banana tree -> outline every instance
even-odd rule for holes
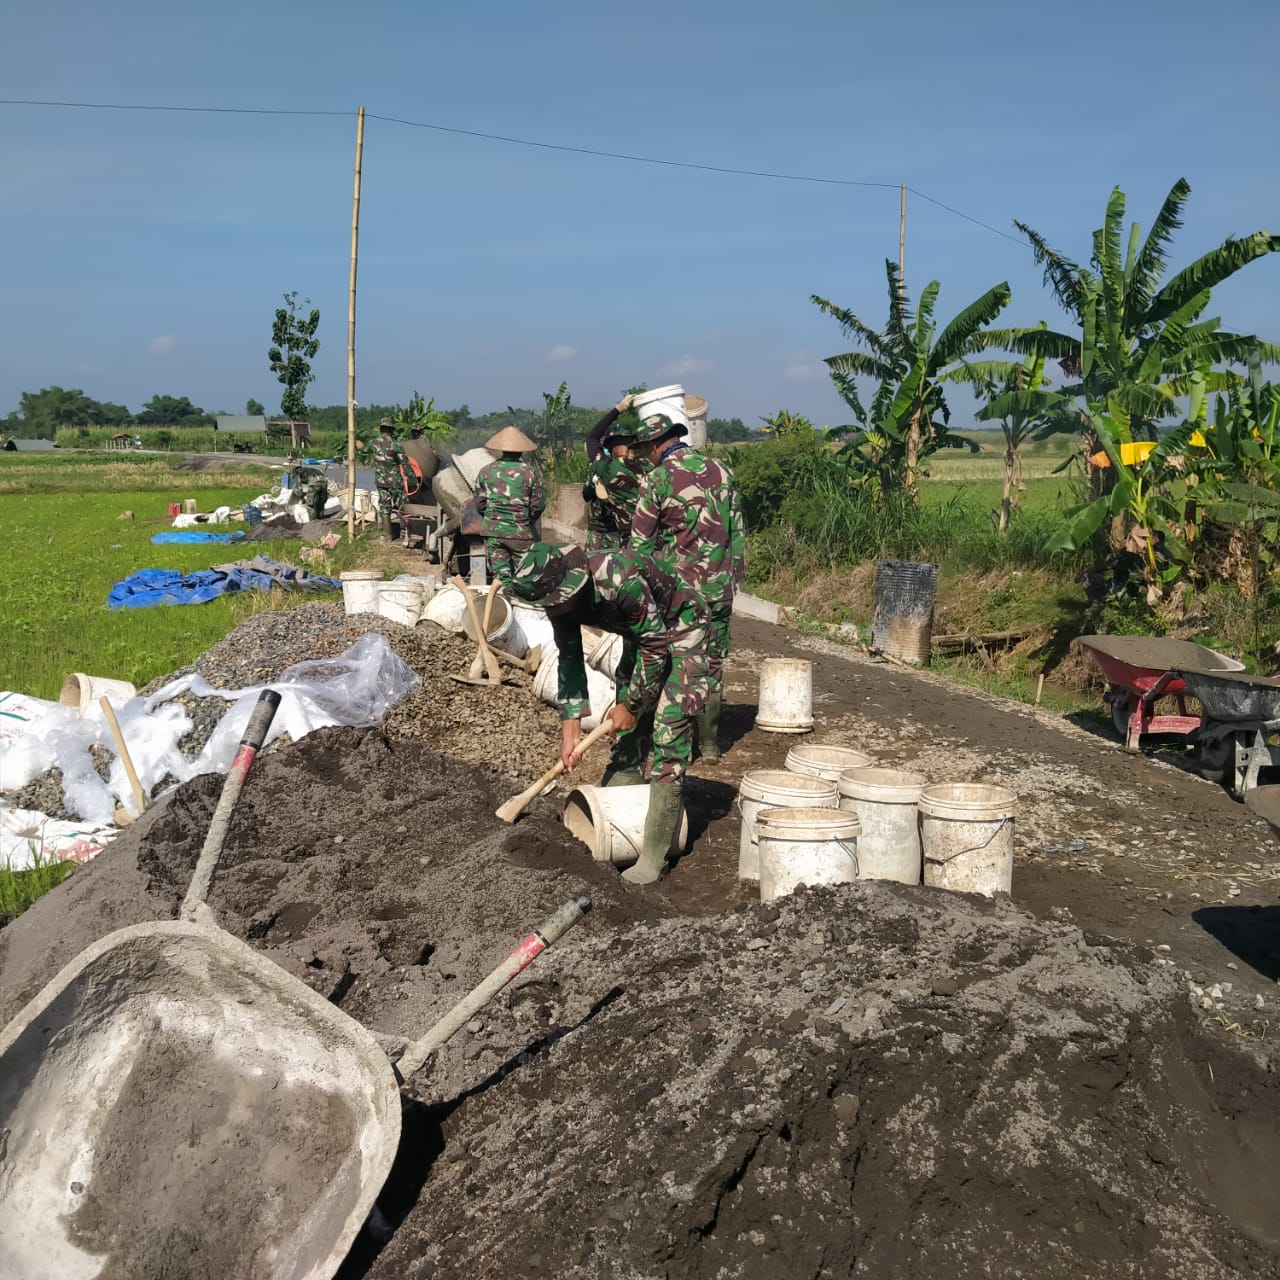
[[[454,422],[447,414],[434,408],[434,396],[426,401],[415,389],[406,408],[396,413],[395,424],[406,430],[419,429],[431,445],[442,444],[453,438],[456,433]]]
[[[1029,240],[1048,287],[1081,328],[1062,367],[1076,381],[1061,391],[1084,400],[1090,413],[1106,419],[1112,440],[1156,440],[1158,423],[1180,414],[1180,398],[1189,394],[1192,374],[1208,368],[1207,390],[1222,390],[1241,382],[1239,373],[1219,366],[1244,365],[1253,355],[1268,362],[1280,361],[1280,348],[1255,336],[1224,331],[1218,318],[1202,318],[1211,300],[1213,288],[1255,260],[1280,248],[1280,237],[1259,231],[1240,239],[1230,238],[1164,282],[1169,244],[1182,223],[1182,211],[1191,191],[1186,179],[1179,179],[1168,194],[1145,240],[1134,222],[1122,257],[1125,194],[1118,186],[1112,190],[1102,227],[1094,232],[1089,268],[1050,247],[1036,231],[1019,221],[1014,224]]]
[[[937,449],[962,442],[948,434],[949,411],[943,385],[962,371],[966,357],[989,349],[1022,350],[1014,344],[1023,339],[1028,330],[992,330],[988,327],[1008,304],[1012,295],[1006,282],[991,288],[940,329],[934,315],[941,284],[933,280],[922,290],[916,312],[910,312],[894,262],[886,261],[890,316],[883,331],[876,331],[851,312],[815,294],[810,299],[825,313],[833,316],[860,349],[829,357],[825,360],[838,391],[853,410],[862,431],[883,437],[900,485],[915,502],[921,461]],[[862,407],[857,388],[858,378],[874,379],[878,387],[869,412]],[[986,377],[1008,376],[1014,365],[995,360],[982,365]],[[1064,353],[1047,332],[1042,330],[1038,349],[1051,355]],[[862,442],[854,439],[849,446],[859,448]]]
[[[1005,442],[1003,490],[997,528],[1001,534],[1008,530],[1013,505],[1013,493],[1020,468],[1020,450],[1027,443],[1073,427],[1076,417],[1069,402],[1060,392],[1048,389],[1049,383],[1045,375],[1046,357],[1042,354],[1031,354],[999,383],[970,369],[972,380],[989,398],[987,404],[974,415],[980,421],[994,421],[999,424]]]

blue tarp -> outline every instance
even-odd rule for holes
[[[222,543],[227,544],[242,541],[246,536],[243,530],[220,532],[189,530],[175,530],[157,533],[150,538],[152,544],[189,544]]]
[[[313,590],[340,590],[340,583],[330,578],[312,575],[291,565],[260,556],[252,560],[214,566],[210,569],[185,573],[176,570],[156,569],[139,570],[113,586],[108,594],[107,606],[113,610],[208,602],[224,594],[254,590],[265,591],[277,586]]]

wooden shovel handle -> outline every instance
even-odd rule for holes
[[[107,697],[103,696],[100,700],[100,704],[115,741],[116,747],[130,784],[139,816],[146,810],[147,804],[146,794],[141,785],[113,708]]]
[[[486,635],[469,586],[461,575],[454,575],[452,580],[462,593],[474,629],[476,633],[479,652],[484,660],[487,676],[492,683],[497,684],[501,682],[501,673],[497,662],[490,651],[487,642]]]
[[[497,810],[495,816],[502,820],[510,823],[515,821],[529,804],[541,794],[542,790],[564,772],[564,763],[558,759],[556,763],[534,783],[522,793],[508,801]],[[597,740],[613,732],[611,721],[607,717],[579,744],[578,752],[583,755]]]

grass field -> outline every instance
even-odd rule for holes
[[[164,492],[8,493],[0,501],[0,605],[4,642],[0,649],[0,687],[55,699],[65,677],[76,670],[140,684],[191,661],[262,603],[258,596],[226,597],[207,604],[111,612],[106,607],[107,592],[116,581],[141,568],[201,569],[246,555],[235,546],[152,546],[148,539],[168,525],[167,502],[182,496],[188,487],[174,487]],[[251,488],[201,487],[200,505],[239,504],[263,491],[261,482]],[[132,509],[133,520],[117,519],[123,511]]]

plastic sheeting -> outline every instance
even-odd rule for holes
[[[202,773],[226,773],[260,692],[269,687],[282,695],[268,741],[286,732],[294,741],[317,729],[332,726],[368,727],[380,722],[389,708],[418,689],[421,681],[381,634],[368,633],[338,657],[293,664],[274,683],[235,690],[216,689],[198,676],[183,676],[147,698],[132,698],[117,709],[117,718],[143,789],[149,793],[167,777],[182,783]],[[55,765],[62,770],[65,808],[85,822],[111,823],[117,806],[138,817],[124,765],[116,755],[105,783],[94,767],[88,749],[97,742],[115,754],[114,740],[96,704],[82,717],[73,709],[50,703],[32,707],[19,732],[12,729],[0,755],[0,789],[11,790],[22,786]],[[188,693],[198,697],[222,697],[232,704],[195,760],[184,756],[177,745],[194,723],[177,697]]]
[[[0,808],[0,868],[16,871],[30,869],[40,863],[67,861],[85,862],[100,853],[118,832],[116,827],[56,820],[39,811]]]
[[[150,569],[139,570],[114,585],[109,592],[107,603],[112,610],[208,602],[225,594],[250,590],[265,591],[275,587],[315,590],[340,590],[340,583],[330,578],[310,574],[291,565],[262,556],[249,560],[214,566],[207,570],[184,573],[178,570]]]
[[[196,544],[213,543],[228,544],[243,541],[246,536],[244,531],[218,532],[185,529],[160,532],[151,537],[150,542],[157,545],[176,544]]]

